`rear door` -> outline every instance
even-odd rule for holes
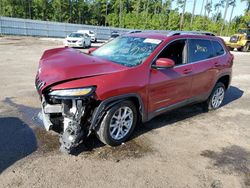
[[[189,98],[191,93],[192,79],[192,70],[193,72],[192,64],[188,64],[187,59],[187,39],[179,39],[174,41],[167,45],[163,51],[159,54],[157,58],[167,58],[171,59],[175,62],[175,66],[173,68],[157,69],[151,69],[150,77],[149,90],[149,112],[152,112],[164,110],[165,107],[175,104]]]
[[[193,79],[192,92],[192,96],[196,97],[200,97],[205,96],[209,93],[218,72],[218,69],[215,61],[214,54],[214,50],[211,41],[207,39],[189,39],[189,49],[188,53],[189,58],[189,62],[193,64]]]

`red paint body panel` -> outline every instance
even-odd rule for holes
[[[186,74],[185,75],[184,70],[189,69],[193,70],[192,69],[192,65],[191,64],[187,64],[187,65],[170,69],[154,70],[151,71],[151,74],[149,86],[149,111],[151,112],[163,107],[177,103],[190,97],[191,93],[192,79],[192,73]]]
[[[209,36],[180,35],[168,37],[162,34],[136,33],[130,35],[132,36],[164,40],[151,54],[143,63],[135,67],[126,67],[106,60],[81,53],[79,51],[69,48],[61,48],[49,50],[45,52],[40,61],[37,79],[45,82],[45,85],[38,90],[41,95],[47,89],[54,90],[76,88],[92,86],[96,86],[95,94],[97,99],[101,101],[108,99],[108,98],[125,94],[135,93],[139,95],[144,103],[145,113],[153,112],[159,109],[211,91],[214,86],[215,82],[219,79],[220,75],[231,75],[233,56],[226,49],[226,55],[210,59],[197,63],[184,64],[184,65],[171,68],[157,70],[150,67],[154,59],[165,46],[170,42],[176,39],[183,38],[202,38],[214,40],[220,40],[215,37]]]
[[[100,75],[105,74],[110,74],[124,70],[128,69],[128,68],[105,60],[97,57],[95,57],[81,53],[78,51],[71,48],[61,48],[49,50],[45,52],[40,61],[39,66],[39,79],[44,81],[46,83],[42,89],[56,83],[61,82],[66,80],[70,80],[83,77],[87,77]]]

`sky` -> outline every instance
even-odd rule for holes
[[[247,5],[246,6],[246,2],[241,2],[241,0],[236,0],[236,6],[234,10],[234,12],[232,18],[234,18],[236,16],[243,15]],[[186,7],[186,11],[192,13],[193,5],[194,0],[187,0]],[[202,0],[197,0],[196,5],[195,15],[196,14],[200,14],[202,4]],[[226,20],[229,20],[231,12],[232,7],[230,6],[228,10]],[[220,0],[212,0],[213,6],[213,11],[214,9],[214,4],[215,4]],[[176,6],[176,1],[174,1],[172,5],[172,8],[175,8]],[[224,14],[224,8],[221,9],[222,15],[223,16]],[[204,11],[203,9],[203,13],[204,15]],[[205,1],[206,3],[206,0]]]

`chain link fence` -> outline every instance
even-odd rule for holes
[[[0,17],[0,34],[3,35],[16,35],[31,36],[50,37],[54,37],[63,38],[65,37],[72,32],[74,32],[78,30],[91,30],[97,33],[97,38],[100,40],[106,40],[110,38],[110,35],[113,30],[117,31],[121,34],[122,34],[131,30],[128,29],[111,27],[97,26],[79,24],[61,23],[59,22],[43,21],[27,19],[14,18],[6,17]]]
[[[131,29],[120,28],[110,27],[98,26],[79,24],[64,23],[47,21],[33,20],[29,19],[25,19],[6,17],[0,17],[0,35],[18,35],[29,36],[52,37],[63,38],[65,37],[72,32],[76,32],[78,30],[90,30],[96,32],[97,36],[97,39],[102,40],[108,40],[112,31],[116,31],[120,34],[122,34],[133,30]],[[143,31],[150,32],[165,33],[169,31],[161,30],[145,30]],[[227,37],[220,37],[225,40],[229,40],[229,38]]]

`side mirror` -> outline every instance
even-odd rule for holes
[[[98,48],[90,48],[87,53],[88,54],[90,54]]]
[[[153,66],[152,64],[152,67],[157,69],[166,68],[170,68],[174,67],[175,63],[172,59],[166,58],[159,58],[159,60],[158,58]]]

